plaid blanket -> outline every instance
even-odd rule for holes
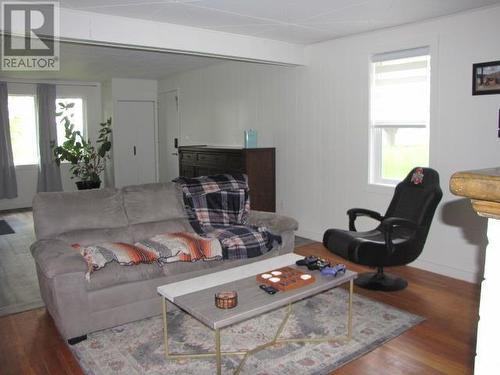
[[[271,250],[276,242],[281,244],[281,237],[273,234],[264,227],[260,227],[244,225],[236,225],[232,226],[218,226],[204,227],[204,236],[217,239],[221,242],[222,248],[223,259],[244,259],[259,256]]]
[[[193,227],[197,233],[204,237],[215,238],[219,240],[222,246],[223,259],[244,259],[259,256],[271,250],[276,243],[281,244],[281,236],[272,234],[267,228],[247,225],[248,216],[250,209],[250,203],[247,176],[243,174],[229,175],[222,175],[206,176],[195,178],[180,177],[174,180],[182,190],[187,214]]]
[[[247,176],[243,174],[233,175],[224,174],[224,175],[205,176],[194,178],[179,177],[174,180],[182,189],[186,211],[193,227],[199,230],[198,225],[204,226],[217,225],[241,225],[247,222],[248,215],[250,208],[249,192],[247,180]]]

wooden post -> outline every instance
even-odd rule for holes
[[[498,319],[500,315],[500,273],[499,269],[500,265],[500,167],[480,170],[455,173],[450,180],[450,189],[453,194],[466,197],[471,199],[472,207],[478,215],[488,217],[488,227],[487,231],[488,243],[486,250],[484,277],[481,286],[481,293],[476,351],[476,357],[473,371],[477,375],[488,375],[500,367],[500,358],[496,345],[500,332],[500,323]]]

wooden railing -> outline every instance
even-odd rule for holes
[[[497,345],[500,334],[500,168],[491,168],[479,170],[460,172],[455,173],[450,180],[450,189],[453,194],[469,198],[477,214],[488,218],[488,227],[487,231],[488,241],[485,260],[484,277],[481,286],[481,297],[479,313],[480,319],[478,325],[476,356],[474,367],[474,375],[487,375],[498,372],[500,368],[500,357]]]

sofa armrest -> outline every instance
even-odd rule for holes
[[[58,275],[81,272],[86,274],[87,270],[87,265],[85,259],[73,248],[67,243],[60,240],[49,239],[47,240],[39,240],[32,244],[30,248],[31,252],[40,271],[48,278],[52,278]]]
[[[298,228],[298,223],[295,219],[285,216],[270,212],[259,211],[251,210],[249,214],[248,224],[258,226],[264,226],[268,228],[271,232],[276,233],[282,233],[286,231],[296,231]]]

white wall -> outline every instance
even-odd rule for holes
[[[414,265],[467,280],[475,280],[482,269],[486,226],[485,220],[475,216],[466,201],[449,194],[448,182],[452,173],[458,170],[497,166],[500,154],[497,132],[499,100],[498,95],[475,97],[471,95],[472,63],[497,60],[500,55],[500,46],[498,42],[500,7],[496,7],[428,22],[310,46],[310,65],[307,70],[314,89],[306,109],[299,114],[299,121],[305,124],[310,118],[309,108],[314,104],[322,115],[320,120],[312,122],[317,139],[309,146],[321,150],[317,161],[321,167],[315,181],[324,181],[314,186],[313,203],[317,213],[308,230],[318,237],[329,226],[346,225],[345,211],[350,207],[369,207],[380,210],[386,209],[393,191],[373,190],[367,186],[368,152],[368,98],[369,86],[368,65],[369,57],[374,53],[429,44],[432,50],[431,135],[430,165],[440,172],[444,197],[435,217],[424,252]],[[306,192],[302,186],[296,193]],[[297,209],[293,214],[301,214]]]
[[[159,82],[159,93],[174,89],[179,89],[179,106],[181,118],[181,145],[206,143],[214,145],[227,145],[242,146],[244,141],[244,129],[253,128],[258,130],[258,140],[259,146],[269,146],[274,145],[282,140],[287,119],[279,102],[289,103],[294,87],[282,84],[295,74],[295,69],[281,67],[235,62],[227,62],[173,76]]]
[[[430,45],[432,56],[431,165],[440,172],[444,197],[435,217],[424,252],[413,265],[469,281],[476,281],[482,271],[486,222],[472,212],[467,202],[448,193],[448,179],[454,171],[499,165],[500,141],[496,136],[499,104],[499,95],[471,96],[472,63],[499,60],[500,6],[411,25],[359,35],[308,46],[309,65],[305,67],[286,68],[240,63],[225,63],[178,75],[160,82],[159,91],[179,88],[182,143],[242,144],[243,128],[253,127],[259,130],[259,146],[275,146],[277,150],[277,178],[278,210],[299,219],[301,235],[320,240],[325,229],[332,227],[347,227],[346,209],[363,206],[384,212],[392,196],[392,189],[368,186],[368,157],[369,59],[373,53]]]
[[[85,102],[87,115],[86,120],[88,135],[93,139],[97,138],[97,133],[101,120],[101,96],[100,85],[97,83],[66,83],[59,81],[56,86],[56,92],[58,97],[83,97]],[[18,197],[13,199],[0,199],[0,210],[31,207],[33,197],[36,193],[38,169],[38,165],[25,165],[16,167],[16,175],[18,191]],[[8,83],[8,90],[10,94],[16,94],[35,95],[36,90],[35,84],[19,83]],[[75,180],[71,179],[71,175],[69,169],[69,164],[63,163],[61,166],[61,172],[63,187],[64,191],[76,191]],[[55,82],[43,81],[50,84]]]
[[[296,85],[294,81],[297,75],[295,68],[234,62],[227,62],[184,73],[159,82],[159,93],[174,89],[179,89],[179,104],[181,129],[180,145],[204,144],[230,146],[244,146],[244,129],[252,128],[258,130],[258,147],[276,147],[277,199],[278,210],[287,187],[284,183],[289,167],[287,161],[287,131],[294,117],[293,104],[296,98]]]

